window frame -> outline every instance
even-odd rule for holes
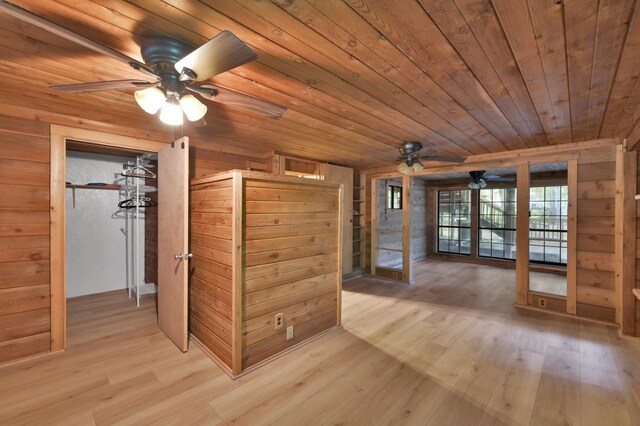
[[[403,195],[402,186],[389,184],[387,185],[386,204],[386,208],[389,210],[402,210],[403,206]],[[395,195],[399,195],[396,199]],[[398,203],[395,202],[398,201]]]
[[[436,196],[437,200],[436,205],[437,209],[436,210],[436,253],[466,256],[471,256],[471,243],[472,223],[471,219],[472,209],[472,193],[471,189],[440,189],[436,191]],[[440,221],[441,203],[440,201],[442,192],[461,192],[464,191],[469,191],[469,201],[463,203],[469,205],[469,226],[451,225],[441,225]],[[440,242],[440,228],[457,229],[458,231],[458,237],[457,239],[459,251],[455,252],[455,251],[442,250]],[[466,240],[461,240],[461,229],[469,229],[469,252],[467,253],[461,252],[460,249],[462,246],[461,242]],[[457,241],[448,237],[447,241]],[[449,202],[450,206],[453,203]]]
[[[493,235],[491,239],[490,246],[491,255],[485,255],[481,254],[481,244],[483,244],[481,230],[486,230],[492,233],[494,231],[513,232],[514,236],[514,241],[512,245],[515,249],[516,243],[515,236],[517,229],[517,202],[517,187],[502,187],[497,188],[477,189],[477,202],[478,206],[477,217],[477,257],[481,258],[502,260],[511,261],[516,261],[515,257],[495,256],[493,254]],[[502,228],[492,227],[482,227],[482,205],[488,203],[483,203],[481,195],[482,191],[492,191],[496,189],[508,190],[513,189],[514,191],[514,201],[508,202],[514,204],[515,208],[513,217],[515,225],[513,228],[509,227],[506,227],[506,218],[504,221],[504,225]],[[504,238],[502,243],[503,251],[503,255],[505,252]],[[507,216],[503,210],[503,218]],[[507,202],[503,200],[503,204]],[[493,205],[493,198],[491,203]]]

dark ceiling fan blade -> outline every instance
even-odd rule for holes
[[[81,83],[74,84],[54,85],[50,86],[51,89],[69,92],[79,93],[104,91],[111,90],[131,89],[134,88],[138,89],[142,88],[151,87],[159,85],[159,82],[150,82],[142,80],[124,79],[126,80],[119,80],[105,81]]]
[[[181,74],[184,67],[196,74],[190,78],[197,81],[202,81],[256,59],[257,55],[252,49],[230,31],[225,30],[183,58],[178,61],[175,65],[176,70]]]
[[[426,156],[421,156],[419,157],[421,160],[430,161],[452,162],[455,163],[463,163],[466,159],[462,157],[444,156],[428,155],[424,155]]]
[[[208,85],[204,85],[197,88],[191,89],[198,93],[206,99],[255,113],[265,117],[279,119],[287,111],[287,107],[247,95],[228,89],[220,88],[216,86]]]
[[[53,34],[57,35],[73,42],[127,64],[133,68],[154,76],[153,70],[145,64],[97,42],[88,39],[72,31],[58,25],[35,14],[4,0],[0,0],[0,10],[21,20],[41,28]]]
[[[495,181],[512,182],[516,180],[514,179],[516,178],[508,177],[490,176],[485,176],[485,177],[486,180]]]

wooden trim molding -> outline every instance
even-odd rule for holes
[[[567,313],[576,315],[577,309],[577,214],[578,192],[578,167],[577,160],[570,160],[568,163],[567,177],[568,195],[568,223],[567,246],[567,265],[566,269],[567,273]]]
[[[242,232],[243,216],[243,174],[238,171],[233,171],[232,188],[233,217],[232,228],[232,268],[233,272],[232,279],[232,339],[233,343],[232,348],[232,371],[233,375],[238,375],[242,370],[242,336],[243,316],[242,296],[243,292],[242,288],[243,284],[243,240]]]
[[[57,351],[66,349],[66,265],[65,212],[66,152],[66,141],[70,140],[140,152],[157,152],[168,144],[165,143],[77,128],[57,125],[50,125],[50,261],[51,269],[50,273],[51,319],[51,351]]]
[[[411,217],[412,201],[411,197],[412,193],[411,188],[412,180],[411,176],[405,174],[403,177],[402,197],[403,209],[403,254],[402,252],[403,262],[402,279],[412,284],[414,283],[413,276],[412,253],[411,246]]]
[[[622,334],[635,335],[636,323],[636,303],[632,290],[635,286],[636,256],[636,202],[634,198],[637,185],[637,151],[627,152],[625,145],[616,146],[615,213],[615,292],[616,323],[620,325]]]
[[[526,306],[528,301],[527,297],[529,282],[529,181],[529,164],[518,165],[517,174],[517,198],[516,253],[516,305]]]
[[[66,252],[65,204],[66,160],[66,140],[64,136],[56,134],[52,131],[50,145],[50,283],[50,291],[51,303],[50,307],[51,325],[51,351],[57,351],[66,349]]]

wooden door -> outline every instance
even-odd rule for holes
[[[188,208],[189,173],[188,162],[189,155],[188,137],[183,137],[158,152],[158,320],[159,328],[184,352],[188,347],[188,260],[190,256],[188,252]]]
[[[343,225],[342,258],[342,275],[349,274],[353,271],[353,215],[360,215],[359,207],[354,209],[353,198],[353,169],[345,167],[323,164],[322,167],[322,174],[325,181],[344,184],[344,190]]]

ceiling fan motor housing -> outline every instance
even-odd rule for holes
[[[145,63],[150,66],[161,80],[162,86],[166,90],[168,94],[174,93],[179,94],[183,91],[185,83],[180,81],[180,75],[175,68],[175,63],[195,49],[194,47],[181,41],[169,38],[150,38],[143,41],[141,47],[141,53]]]
[[[478,184],[483,179],[486,172],[487,171],[481,170],[479,171],[470,171],[469,174],[472,179],[474,183]]]

